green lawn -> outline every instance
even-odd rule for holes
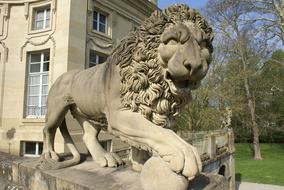
[[[261,151],[263,160],[253,160],[252,155],[252,145],[239,143],[235,145],[236,147],[236,156],[235,154],[236,162],[236,180],[239,181],[253,182],[258,183],[269,184],[280,185],[284,186],[284,144],[261,144]]]

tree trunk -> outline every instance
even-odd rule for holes
[[[254,159],[259,160],[263,159],[262,158],[260,149],[259,138],[259,130],[256,122],[255,111],[255,104],[253,103],[253,99],[251,95],[248,79],[246,76],[244,80],[245,86],[246,94],[248,102],[248,107],[250,111],[251,116],[252,128],[253,132],[253,136],[254,154]]]
[[[259,131],[258,126],[256,121],[255,106],[253,99],[249,82],[249,78],[250,77],[246,76],[244,78],[244,83],[246,94],[247,102],[251,117],[251,121],[253,133],[253,137],[254,155],[254,159],[259,160],[263,159],[262,158],[260,149],[259,138]],[[241,49],[243,69],[246,73],[248,69],[247,66],[247,60],[245,56],[245,54],[242,50],[242,47]]]

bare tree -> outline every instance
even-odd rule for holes
[[[251,10],[252,16],[246,21],[259,24],[259,30],[268,34],[267,39],[273,39],[277,37],[281,39],[283,46],[284,44],[284,0],[242,0],[245,2],[249,5]]]

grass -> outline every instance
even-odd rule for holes
[[[239,143],[235,145],[236,147],[236,156],[235,154],[236,162],[236,180],[239,181],[253,182],[256,183],[271,184],[284,186],[284,144],[261,144],[261,151],[263,160],[254,160],[253,158],[252,145]]]

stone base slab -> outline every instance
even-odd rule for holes
[[[78,165],[64,169],[44,171],[36,169],[35,166],[37,159],[14,158],[9,155],[0,153],[0,162],[2,167],[0,167],[0,190],[8,189],[29,190],[104,190],[143,190],[140,180],[140,173],[134,171],[127,166],[123,166],[118,168],[101,168],[92,161],[85,161]],[[210,174],[206,174],[192,180],[189,185],[188,190],[220,190],[225,189],[225,181],[222,176]]]

